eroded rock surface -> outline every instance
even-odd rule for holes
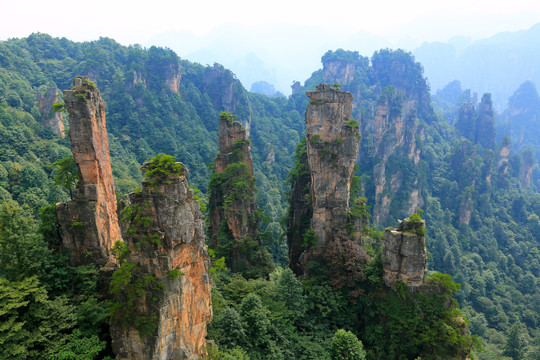
[[[44,93],[38,90],[37,93],[37,100],[41,117],[42,125],[50,129],[54,133],[62,138],[66,137],[65,136],[64,131],[63,116],[61,112],[57,112],[53,111],[53,104],[58,103],[58,90],[53,87],[48,87]]]
[[[226,69],[221,65],[216,63],[213,67],[209,67],[205,68],[203,76],[201,80],[204,89],[209,95],[215,110],[237,114],[237,119],[246,129],[247,138],[249,137],[251,125],[251,105],[247,93],[240,82],[231,71]]]
[[[162,284],[164,290],[138,297],[137,310],[140,316],[148,318],[155,316],[156,330],[148,334],[142,333],[133,325],[126,327],[125,323],[113,322],[111,329],[114,350],[118,359],[142,360],[147,359],[198,359],[205,354],[206,337],[206,324],[212,320],[211,295],[211,287],[208,271],[209,264],[204,232],[204,218],[185,177],[181,175],[173,175],[153,181],[149,180],[144,181],[142,191],[138,193],[131,193],[123,211],[122,228],[124,240],[131,250],[131,254],[127,261],[137,264],[139,276],[154,276],[158,283]],[[140,211],[140,215],[145,219],[145,225],[139,224],[133,215],[133,211]],[[175,278],[175,271],[181,271],[181,275]]]
[[[358,124],[355,120],[351,120],[351,105],[353,98],[350,93],[333,88],[328,84],[319,84],[314,91],[309,91],[305,94],[311,99],[305,115],[306,127],[307,158],[311,177],[311,195],[313,210],[313,214],[310,227],[316,238],[316,248],[323,249],[329,242],[334,240],[339,232],[343,230],[347,220],[346,215],[349,209],[350,186],[356,158],[358,154],[360,139],[358,132]]]
[[[76,77],[73,81],[72,89],[64,91],[64,102],[69,115],[70,130],[69,135],[73,155],[81,175],[79,187],[76,192],[74,201],[58,204],[57,209],[61,235],[64,247],[69,250],[70,262],[75,265],[91,263],[102,265],[111,260],[110,250],[116,241],[121,239],[116,210],[117,205],[110,160],[105,115],[105,104],[95,84],[86,77]]]
[[[397,229],[387,228],[383,236],[382,255],[381,253],[384,273],[383,280],[388,287],[394,288],[397,282],[402,282],[408,285],[409,289],[423,285],[427,272],[427,255],[424,232],[425,230],[425,221],[411,221],[409,218],[404,221],[398,221]]]

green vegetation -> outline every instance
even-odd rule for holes
[[[43,209],[40,213],[39,228],[31,215],[14,202],[5,202],[0,205],[0,300],[0,322],[4,325],[0,329],[0,357],[7,359],[66,359],[70,356],[92,359],[110,354],[106,348],[108,337],[108,314],[103,297],[96,292],[98,272],[93,266],[70,267],[67,263],[67,256],[61,252],[58,246],[56,213],[53,206]]]
[[[55,176],[53,178],[55,184],[61,187],[66,191],[68,191],[73,200],[73,189],[79,184],[81,177],[77,164],[75,162],[74,158],[71,156],[60,159],[52,164],[48,167],[54,168],[56,172]]]
[[[53,111],[56,112],[62,112],[66,110],[65,105],[64,103],[54,103],[53,106]]]
[[[540,173],[533,168],[530,187],[522,180],[522,171],[533,165],[538,149],[533,132],[524,132],[523,145],[531,144],[531,151],[518,150],[518,141],[508,138],[494,147],[475,140],[463,141],[455,129],[433,111],[421,67],[407,51],[386,49],[376,52],[371,59],[340,49],[326,53],[322,61],[352,61],[356,65],[353,79],[339,89],[361,95],[353,114],[362,132],[357,188],[367,200],[350,211],[363,218],[369,208],[376,210],[374,170],[384,164],[385,194],[392,194],[388,217],[379,219],[381,228],[407,216],[413,190],[423,202],[428,251],[432,254],[430,269],[450,274],[462,286],[459,290],[445,277],[437,274],[428,280],[443,293],[390,292],[382,286],[379,231],[366,226],[364,233],[369,240],[364,255],[349,242],[334,250],[333,272],[351,271],[356,277],[329,278],[328,269],[320,264],[311,264],[311,279],[298,279],[288,270],[277,270],[267,277],[232,274],[225,267],[224,249],[217,249],[211,270],[215,281],[213,299],[215,318],[208,335],[220,345],[217,357],[243,359],[331,359],[332,339],[338,328],[350,332],[362,342],[367,359],[446,358],[461,353],[477,342],[466,331],[479,336],[485,349],[474,351],[477,359],[509,358],[538,359],[540,344],[538,332],[540,257],[538,250],[540,196],[537,191]],[[157,48],[125,47],[108,38],[82,43],[37,34],[0,43],[0,250],[0,322],[7,325],[0,330],[0,358],[45,359],[112,357],[108,335],[109,311],[96,286],[98,270],[91,266],[70,267],[59,243],[54,203],[69,200],[77,177],[55,184],[55,171],[50,165],[71,155],[69,140],[60,138],[43,126],[35,94],[51,86],[68,90],[73,76],[94,73],[107,106],[107,121],[113,172],[117,189],[124,193],[141,185],[140,164],[158,153],[170,153],[187,165],[189,182],[201,190],[199,197],[205,200],[210,172],[207,167],[216,152],[219,114],[224,110],[221,84],[232,84],[239,119],[251,118],[252,151],[260,212],[259,220],[261,239],[247,239],[240,247],[249,248],[261,240],[279,264],[287,264],[287,245],[279,239],[286,230],[281,218],[287,212],[287,172],[293,167],[288,183],[307,184],[303,115],[309,102],[303,93],[323,81],[322,69],[317,71],[290,98],[272,98],[246,93],[230,72],[220,67],[206,67],[180,59],[171,50]],[[130,297],[122,293],[129,290],[149,300],[161,290],[158,280],[127,264],[115,280],[119,306],[114,318],[136,319],[137,315],[129,315]],[[243,166],[238,165],[222,183],[233,192],[230,202],[250,195],[252,183],[242,179]],[[402,133],[389,131],[378,139],[372,127],[378,102],[390,104],[385,123],[392,127],[401,116]],[[145,205],[125,211],[135,233],[146,233]],[[302,187],[299,195],[309,209],[301,217],[297,240],[302,247],[311,217],[309,191]],[[169,70],[183,67],[178,94],[165,85]],[[444,109],[448,120],[458,118],[465,94],[460,95]],[[510,145],[511,151],[505,166],[498,166],[498,152],[503,145]],[[510,101],[518,107],[536,96],[529,86],[524,97],[516,97]],[[134,323],[144,331],[152,332],[154,319],[148,317]],[[459,300],[465,320],[461,321],[452,294]],[[128,264],[129,254],[119,245],[118,254]],[[343,264],[342,252],[352,254],[350,264]],[[392,179],[400,185],[396,193],[391,187]],[[469,330],[457,331],[469,321]],[[415,109],[404,106],[414,100]]]
[[[164,291],[164,285],[158,281],[153,274],[144,274],[140,268],[134,262],[125,262],[121,263],[120,268],[114,272],[109,286],[109,293],[113,299],[108,303],[112,322],[120,322],[126,329],[131,326],[135,327],[141,335],[146,336],[151,334],[157,329],[158,321],[156,313],[148,314],[141,312],[139,304],[144,302],[148,299],[156,299],[159,294]]]
[[[364,360],[366,355],[362,344],[354,334],[349,331],[346,331],[342,329],[337,330],[332,339],[331,350],[331,360],[344,360],[351,359]]]
[[[158,181],[164,181],[165,183],[169,183],[173,180],[166,180],[172,176],[176,176],[185,175],[187,171],[182,163],[175,163],[176,157],[166,154],[160,153],[147,163],[145,165],[142,169],[145,175],[146,180],[149,181],[150,185],[157,189]]]

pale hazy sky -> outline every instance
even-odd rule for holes
[[[154,35],[162,32],[188,30],[198,35],[203,35],[219,25],[231,23],[244,26],[275,24],[314,25],[333,31],[338,30],[348,34],[363,31],[383,37],[394,42],[404,38],[412,38],[418,41],[447,40],[456,35],[466,35],[476,38],[486,37],[501,31],[514,31],[527,28],[540,21],[540,1],[536,0],[455,0],[451,1],[427,0],[346,0],[338,1],[274,0],[270,1],[242,0],[166,0],[142,1],[94,0],[86,1],[76,0],[34,1],[0,0],[2,16],[0,23],[0,40],[15,37],[24,37],[33,32],[40,32],[77,41],[94,40],[102,36],[111,37],[123,44],[139,43],[144,45]]]

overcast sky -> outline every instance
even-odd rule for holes
[[[80,1],[75,0],[35,1],[22,1],[2,0],[1,8],[2,16],[0,23],[0,40],[15,37],[24,37],[33,32],[41,32],[78,41],[85,40],[94,40],[102,36],[111,37],[125,45],[134,43],[145,44],[154,35],[162,32],[188,30],[197,35],[204,35],[219,25],[232,23],[243,26],[276,24],[313,25],[334,31],[339,30],[349,35],[362,30],[395,42],[404,38],[411,38],[417,41],[447,40],[456,35],[466,35],[476,38],[486,37],[498,32],[525,29],[540,21],[540,0],[455,0],[451,1],[429,0],[379,0],[375,1],[349,0],[335,1],[277,0],[267,1],[245,0],[143,0],[122,1],[116,0],[102,0]]]

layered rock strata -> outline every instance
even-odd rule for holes
[[[215,160],[215,175],[211,185],[209,204],[210,211],[209,215],[210,219],[209,231],[210,237],[210,246],[215,249],[223,244],[218,243],[219,236],[226,233],[232,242],[229,258],[231,270],[235,272],[250,265],[245,253],[242,249],[244,242],[254,242],[257,237],[257,208],[251,151],[251,143],[247,136],[247,130],[240,122],[236,121],[231,113],[220,113],[219,138],[218,142],[220,150]]]
[[[314,91],[310,91],[306,93],[310,100],[305,116],[307,157],[311,181],[310,189],[313,212],[310,229],[314,233],[315,241],[313,253],[322,253],[329,242],[339,239],[343,235],[349,209],[350,187],[356,158],[358,154],[360,139],[357,122],[351,118],[351,105],[353,98],[351,94],[332,87],[328,84],[319,84]]]
[[[78,188],[75,193],[75,201],[57,204],[57,211],[63,245],[68,250],[71,264],[76,265],[92,263],[103,265],[112,259],[109,251],[117,240],[121,239],[116,210],[117,205],[110,160],[105,115],[105,104],[94,82],[90,81],[88,77],[76,77],[73,81],[72,89],[64,91],[64,100],[70,123],[69,135],[73,155],[81,176]]]
[[[387,228],[383,236],[382,253],[381,255],[384,273],[383,279],[387,287],[395,288],[396,283],[401,282],[405,283],[410,288],[414,288],[423,285],[427,272],[427,254],[425,242],[425,220],[415,221],[409,218],[402,221],[398,221],[397,229]]]
[[[160,284],[161,290],[149,292],[142,296],[140,294],[135,305],[138,318],[155,319],[155,330],[145,334],[133,324],[127,326],[123,321],[112,321],[111,332],[114,351],[118,359],[142,360],[147,359],[198,359],[205,354],[206,337],[206,325],[212,319],[211,296],[211,287],[208,271],[209,261],[205,245],[204,220],[200,207],[183,173],[150,180],[144,180],[141,192],[131,193],[122,213],[122,225],[123,239],[132,252],[127,261],[135,265],[140,278],[151,276]]]
[[[54,133],[62,138],[65,138],[64,129],[63,116],[61,112],[57,112],[53,111],[53,104],[58,103],[58,90],[53,87],[47,87],[44,94],[38,90],[37,93],[37,100],[41,117],[42,125],[48,128]]]

